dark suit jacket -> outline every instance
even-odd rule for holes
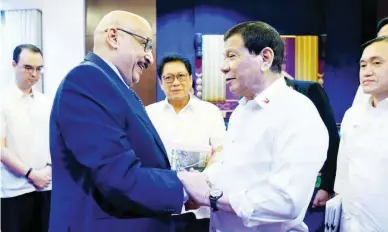
[[[139,232],[174,231],[174,226],[171,219],[171,213],[180,213],[183,205],[183,187],[177,176],[176,172],[170,170],[170,165],[162,142],[139,100],[135,94],[128,88],[120,78],[103,60],[93,53],[89,53],[81,64],[69,72],[60,85],[55,98],[51,114],[50,125],[50,148],[52,157],[53,175],[53,184],[49,232],[105,232],[134,231]]]
[[[333,191],[336,172],[337,160],[337,156],[339,144],[339,136],[332,108],[330,104],[329,99],[326,93],[319,83],[313,82],[296,80],[292,80],[285,78],[287,85],[306,96],[313,102],[319,112],[322,119],[328,130],[329,136],[329,146],[326,160],[321,170],[321,189],[325,190],[332,194]]]

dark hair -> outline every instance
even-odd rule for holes
[[[388,24],[388,17],[382,19],[378,22],[377,27],[377,32],[379,32],[384,26]]]
[[[37,46],[30,44],[21,44],[16,47],[13,52],[13,62],[14,60],[17,64],[19,61],[20,55],[23,50],[25,49],[29,50],[34,53],[39,53],[43,56],[42,52],[41,51]]]
[[[371,40],[370,40],[365,43],[361,45],[361,49],[364,50],[364,49],[372,44],[376,43],[377,42],[381,42],[383,41],[388,42],[388,36],[380,36],[375,38]]]
[[[168,55],[162,58],[162,60],[159,65],[157,69],[157,73],[160,80],[161,79],[163,71],[165,64],[169,63],[170,62],[180,62],[184,64],[190,76],[191,74],[192,76],[192,66],[188,58],[185,57],[179,54],[170,54],[172,55]]]
[[[244,41],[244,45],[250,53],[258,55],[266,46],[272,49],[274,53],[274,59],[271,67],[271,71],[279,73],[282,71],[282,67],[284,52],[284,45],[282,40],[278,32],[274,28],[267,24],[263,22],[257,21],[250,21],[241,23],[233,27],[226,32],[224,36],[224,41],[236,34],[240,34]]]

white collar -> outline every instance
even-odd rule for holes
[[[276,95],[278,95],[280,91],[279,90],[284,87],[286,86],[285,79],[283,78],[279,78],[275,81],[267,88],[255,97],[254,100],[257,104],[263,108],[264,108],[267,106],[275,99]],[[245,104],[248,102],[246,98],[244,97],[237,102],[240,104]]]
[[[14,83],[11,90],[14,97],[15,96],[17,98],[21,98],[26,96],[30,96],[30,97],[34,98],[34,97],[38,91],[36,90],[34,86],[32,86],[31,91],[31,93],[27,94],[25,93],[18,87],[16,83]]]
[[[370,96],[368,101],[367,102],[369,108],[377,108],[384,107],[384,106],[388,107],[388,98],[386,98],[373,107],[373,96]]]
[[[101,57],[100,57],[104,62],[108,64],[108,66],[110,66],[113,70],[120,78],[125,85],[129,88],[130,88],[124,80],[124,79],[116,66],[112,63]]]
[[[188,103],[181,109],[183,110],[187,108],[193,108],[194,104],[195,106],[195,101],[199,100],[194,96],[193,95],[189,95],[189,99]],[[168,101],[167,96],[164,101],[165,107],[173,107]]]

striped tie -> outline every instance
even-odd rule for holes
[[[131,90],[135,97],[140,103],[143,107],[144,109],[145,107],[142,101],[137,94],[133,89],[129,87],[130,91]]]

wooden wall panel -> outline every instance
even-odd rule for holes
[[[152,25],[154,30],[153,41],[153,53],[155,61],[156,59],[156,25],[156,4],[156,0],[108,0],[110,1],[102,0],[85,0],[86,20],[86,32],[85,36],[86,48],[85,54],[93,49],[93,32],[98,23],[105,14],[114,10],[125,10],[139,15],[143,17]],[[146,106],[156,101],[156,65],[155,63],[149,67],[142,75],[139,83],[134,86],[134,89],[138,94]]]

